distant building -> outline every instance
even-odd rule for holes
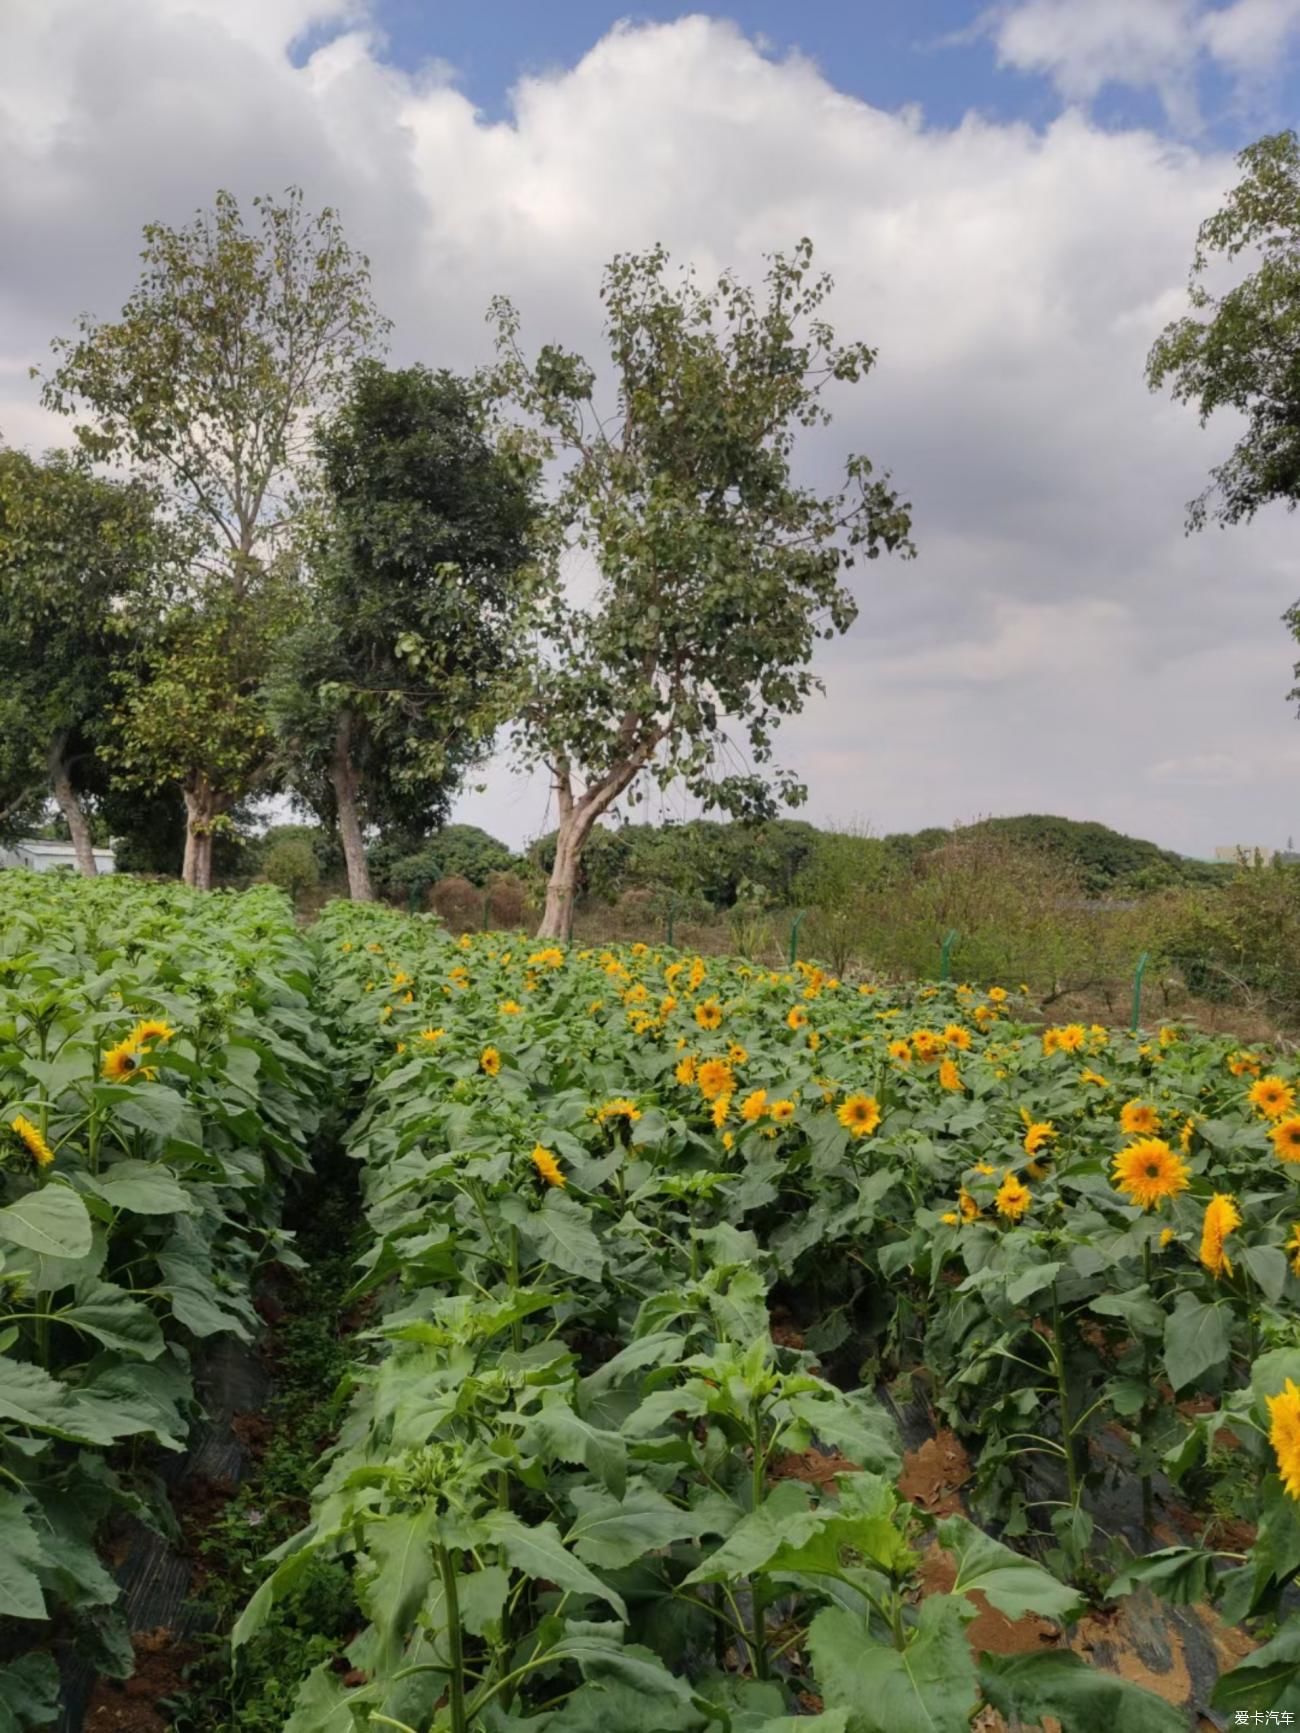
[[[49,871],[62,866],[76,870],[75,852],[71,842],[26,838],[20,838],[10,846],[0,845],[0,867],[19,867],[38,872]],[[112,874],[115,869],[114,850],[110,847],[96,847],[92,850],[98,872],[102,874]]]
[[[1235,864],[1242,862],[1250,864],[1257,859],[1264,865],[1272,864],[1277,851],[1271,848],[1257,845],[1234,844],[1216,846],[1214,853],[1215,860],[1222,863]]]

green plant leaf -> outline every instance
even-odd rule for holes
[[[52,1656],[41,1652],[22,1656],[0,1668],[0,1733],[25,1733],[32,1727],[49,1725],[57,1721],[60,1713],[60,1683],[58,1669]]]
[[[106,1346],[146,1360],[156,1359],[164,1350],[165,1342],[157,1320],[147,1304],[132,1297],[115,1284],[90,1281],[79,1286],[72,1304],[60,1308],[59,1317],[64,1324],[90,1335]]]
[[[870,1638],[862,1619],[837,1606],[825,1609],[811,1621],[807,1641],[819,1690],[828,1708],[847,1711],[847,1733],[969,1733],[969,1722],[978,1700],[975,1668],[963,1629],[971,1608],[963,1599],[935,1594],[921,1603],[917,1624],[903,1651]]]
[[[529,1418],[521,1437],[522,1447],[554,1460],[583,1464],[617,1498],[621,1498],[626,1487],[627,1447],[623,1438],[615,1432],[601,1430],[577,1415],[565,1401],[550,1400]]]
[[[13,1204],[0,1209],[0,1238],[49,1257],[74,1260],[86,1257],[92,1249],[92,1229],[90,1217],[82,1200],[69,1186],[57,1181],[53,1181],[30,1193]]]
[[[566,1548],[555,1526],[550,1522],[529,1526],[509,1511],[492,1511],[483,1518],[483,1527],[490,1540],[500,1547],[508,1563],[529,1577],[551,1581],[564,1590],[606,1601],[623,1619],[627,1618],[626,1608],[620,1596],[601,1581],[585,1564]]]
[[[694,1511],[682,1509],[646,1483],[632,1486],[621,1500],[601,1486],[574,1487],[569,1496],[578,1514],[565,1540],[585,1562],[602,1569],[617,1569],[630,1565],[648,1554],[702,1533],[701,1519]]]
[[[520,1231],[536,1255],[570,1274],[594,1281],[600,1279],[605,1260],[586,1209],[559,1191],[552,1189],[548,1193],[540,1210],[528,1212],[520,1223]]]
[[[978,1675],[985,1697],[1011,1725],[1038,1725],[1046,1716],[1055,1717],[1063,1733],[1186,1733],[1187,1714],[1156,1696],[1065,1651],[1007,1656],[981,1655]]]
[[[160,1164],[133,1159],[125,1159],[112,1165],[96,1176],[83,1176],[83,1185],[115,1208],[146,1215],[185,1214],[195,1210],[198,1205],[170,1168]]]
[[[997,1610],[1014,1619],[1032,1611],[1045,1618],[1066,1619],[1081,1606],[1081,1596],[1035,1562],[1005,1547],[961,1516],[951,1517],[938,1524],[937,1541],[957,1558],[958,1572],[950,1593],[959,1596],[978,1589]]]
[[[1229,1312],[1226,1306],[1202,1303],[1185,1291],[1179,1294],[1174,1310],[1166,1320],[1164,1343],[1164,1363],[1175,1392],[1186,1388],[1207,1372],[1222,1365],[1230,1352]]]
[[[1,1492],[0,1497],[0,1615],[29,1621],[46,1618],[46,1605],[37,1567],[45,1563],[46,1556],[40,1536],[27,1513],[22,1500],[10,1492]]]
[[[1234,1715],[1239,1711],[1287,1710],[1295,1714],[1300,1712],[1300,1617],[1292,1616],[1279,1629],[1271,1640],[1237,1663],[1235,1667],[1218,1679],[1211,1696],[1212,1706]]]

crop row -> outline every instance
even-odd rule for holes
[[[115,1581],[95,1549],[109,1522],[127,1512],[158,1526],[169,1521],[149,1470],[151,1451],[181,1452],[195,1411],[194,1356],[205,1340],[224,1332],[251,1339],[257,1325],[249,1285],[260,1262],[295,1257],[277,1222],[284,1180],[305,1162],[328,1089],[327,1051],[312,1015],[313,960],[278,892],[206,898],[173,886],[59,880],[10,871],[0,874],[0,1463],[0,1600],[7,1664],[0,1668],[0,1730],[46,1725],[58,1713],[58,1678],[50,1646],[62,1639],[109,1676],[129,1675],[134,1660]]]
[[[456,942],[427,921],[337,904],[318,923],[323,1014],[361,1099],[350,1146],[362,1169],[370,1243],[356,1292],[375,1307],[354,1368],[350,1409],[306,1529],[283,1548],[235,1633],[241,1645],[326,1562],[347,1575],[363,1632],[303,1681],[290,1733],[365,1726],[512,1733],[514,1729],[867,1733],[966,1728],[982,1703],[1020,1721],[1173,1732],[1185,1714],[1078,1660],[1064,1639],[1039,1655],[978,1656],[965,1639],[975,1591],[1012,1619],[1030,1611],[1067,1625],[1088,1602],[1144,1586],[1175,1599],[1213,1600],[1272,1639],[1219,1681],[1219,1704],[1280,1715],[1297,1691],[1283,1594],[1299,1566],[1300,1400],[1295,1324],[1293,1084],[1254,1055],[1171,1028],[1132,1040],[1099,1028],[1029,1029],[1004,989],[849,987],[809,967],[787,975],[634,947],[577,953],[489,934]],[[980,1445],[973,1513],[936,1522],[897,1495],[898,1440],[873,1388],[882,1374],[924,1389],[937,1416]],[[1093,1524],[1105,1481],[1142,1488],[1145,1522],[1175,1491],[1206,1517],[1190,1543],[1136,1554]],[[1214,1546],[1215,1511],[1226,1502],[1253,1521],[1252,1545],[1234,1556]],[[922,1594],[917,1570],[931,1545],[951,1555],[951,1589]],[[773,1338],[773,1307],[795,1322]],[[810,1450],[830,1472],[802,1475]]]

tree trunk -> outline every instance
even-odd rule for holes
[[[331,763],[331,782],[335,797],[339,831],[346,864],[350,899],[371,903],[374,898],[357,804],[358,779],[351,755],[353,717],[346,709],[340,714]]]
[[[97,867],[94,856],[90,828],[72,784],[66,758],[66,736],[60,735],[52,742],[49,755],[50,778],[56,801],[68,826],[78,870],[84,877],[97,876]]]
[[[228,803],[213,790],[206,776],[199,775],[194,786],[183,789],[187,820],[182,877],[184,883],[194,888],[207,891],[212,889],[212,863],[214,822]]]
[[[543,916],[537,932],[538,938],[567,940],[571,931],[578,873],[583,849],[594,820],[594,815],[589,819],[580,806],[562,817],[557,835],[555,860],[548,883]]]

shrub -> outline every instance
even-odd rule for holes
[[[320,880],[320,869],[310,841],[305,836],[290,836],[279,838],[264,854],[262,867],[263,877],[285,891],[296,901],[306,892],[316,888]]]
[[[460,932],[479,929],[483,925],[484,893],[462,875],[450,875],[440,880],[432,889],[428,901],[450,930]]]

